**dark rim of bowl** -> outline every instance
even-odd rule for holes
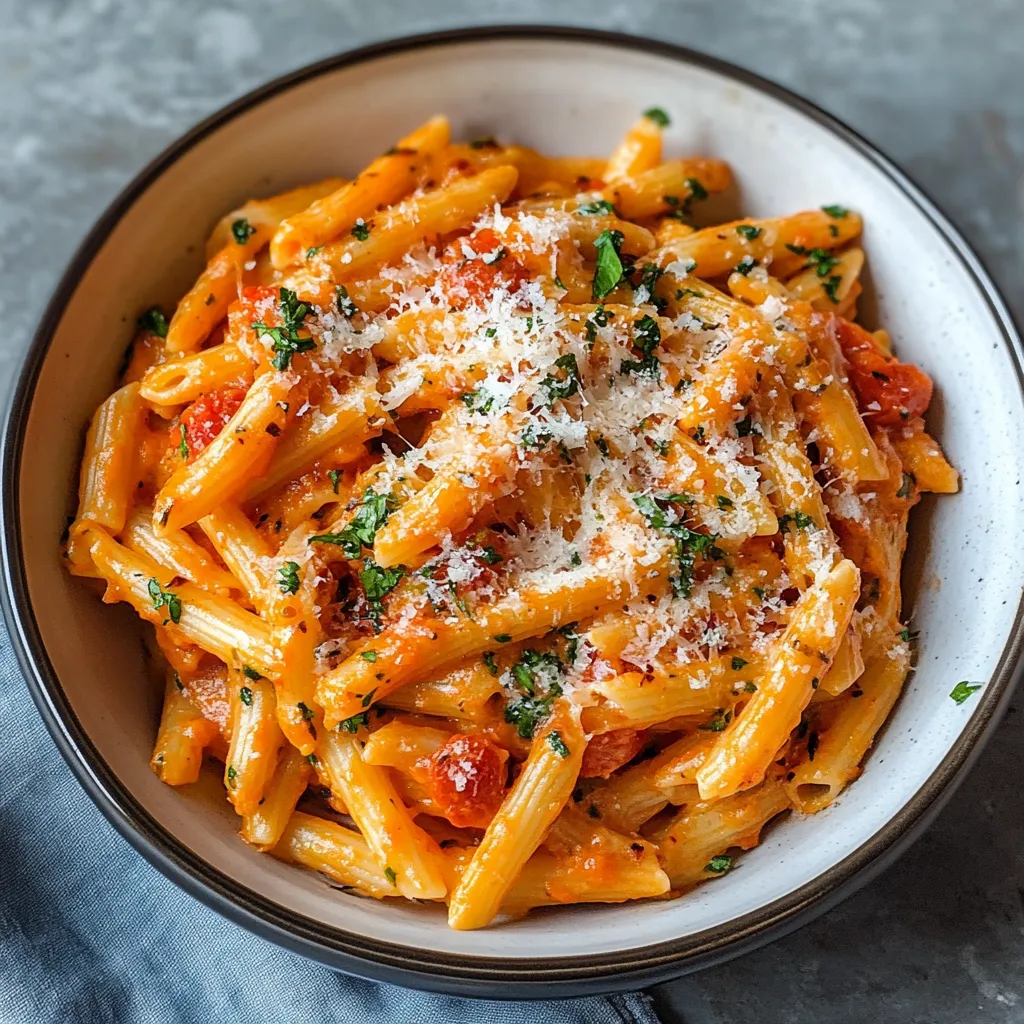
[[[64,308],[97,251],[137,198],[184,153],[240,114],[301,83],[342,68],[421,48],[508,39],[593,43],[649,53],[706,69],[762,92],[822,125],[882,171],[930,221],[951,247],[986,300],[1014,360],[1019,384],[1024,392],[1024,348],[1007,307],[979,259],[934,203],[896,166],[850,128],[806,100],[760,76],[693,50],[638,36],[571,27],[511,25],[436,32],[374,44],[323,60],[259,87],[205,119],[151,162],[114,200],[84,240],[58,283],[28,350],[9,405],[2,448],[2,544],[4,571],[3,606],[15,651],[45,725],[82,786],[120,833],[160,871],[213,909],[270,940],[326,964],[360,976],[428,990],[508,999],[589,995],[654,984],[729,959],[799,927],[860,887],[897,857],[931,821],[955,789],[993,731],[1017,683],[1024,622],[1023,600],[996,670],[959,737],[937,769],[898,813],[867,841],[826,872],[786,896],[741,917],[696,934],[643,947],[575,957],[526,959],[448,954],[371,939],[321,924],[259,895],[200,859],[163,828],[118,780],[85,733],[66,698],[44,646],[29,598],[19,527],[19,481],[23,438],[37,379]]]

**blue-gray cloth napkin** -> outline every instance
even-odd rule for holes
[[[648,999],[640,994],[559,1002],[502,1003],[425,994],[350,977],[291,954],[229,922],[184,893],[143,860],[106,822],[77,784],[43,727],[13,656],[6,631],[0,623],[0,875],[0,1024],[339,1024],[542,1024],[658,1024]]]

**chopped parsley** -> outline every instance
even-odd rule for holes
[[[300,711],[303,721],[308,722],[312,721],[315,717],[315,712],[303,702],[298,702],[297,706]]]
[[[702,201],[707,199],[709,195],[707,190],[697,178],[686,178],[685,183],[690,195],[690,199],[698,201]]]
[[[183,460],[187,460],[190,455],[190,450],[187,439],[187,429],[185,423],[179,424],[180,437],[180,441],[177,448]]]
[[[748,254],[743,257],[735,266],[734,270],[744,276],[748,276],[753,269],[759,265],[759,261]]]
[[[711,872],[717,874],[723,874],[728,871],[733,865],[733,857],[723,854],[714,856],[704,868],[705,871]]]
[[[167,338],[169,324],[164,314],[158,307],[154,306],[145,312],[138,320],[138,326],[148,331],[161,338]]]
[[[570,751],[568,747],[557,730],[550,732],[547,736],[547,740],[548,744],[554,752],[564,759],[570,757]]]
[[[311,753],[306,756],[307,762],[314,767],[319,764],[319,759],[315,753]]]
[[[390,866],[386,866],[384,870],[384,875],[391,886],[397,887],[397,876],[395,870]]]
[[[336,496],[339,492],[339,483],[342,473],[337,470],[328,470],[327,475],[332,484],[333,492]]]
[[[305,258],[308,260],[315,256],[319,252],[323,249],[323,246],[314,246],[306,249]]]
[[[373,650],[367,650],[360,653],[360,657],[367,662],[374,663],[378,660],[378,653]]]
[[[337,286],[336,291],[336,306],[340,314],[349,319],[360,311],[349,295],[345,286]]]
[[[262,322],[256,322],[251,325],[260,337],[267,337],[272,341],[275,354],[271,361],[273,367],[280,371],[288,370],[293,354],[309,351],[315,348],[315,342],[311,337],[302,336],[298,333],[303,327],[305,320],[312,312],[311,308],[306,302],[300,302],[296,293],[290,289],[283,287],[279,289],[279,311],[282,325],[275,327],[270,327]]]
[[[491,675],[495,677],[500,673],[496,661],[494,652],[489,651],[482,654],[482,659],[483,663]]]
[[[383,610],[383,598],[393,590],[405,575],[405,568],[401,566],[390,568],[383,568],[375,563],[372,558],[365,558],[364,567],[359,573],[359,578],[364,590],[369,608],[369,618],[379,630],[380,616]]]
[[[620,366],[620,372],[624,374],[629,373],[645,374],[656,378],[660,372],[660,363],[654,353],[661,341],[661,335],[659,326],[656,320],[649,315],[645,315],[633,323],[633,344],[642,354],[642,359],[623,360]]]
[[[748,665],[747,661],[741,657],[737,656],[733,656],[731,660],[731,666],[734,671],[739,671]]]
[[[762,228],[747,224],[736,226],[736,232],[746,239],[752,241],[758,238],[763,232]]]
[[[155,610],[166,606],[169,621],[177,625],[180,621],[182,609],[182,604],[179,597],[170,591],[164,591],[156,578],[150,578],[147,589]],[[164,619],[164,625],[168,621]]]
[[[244,675],[252,681],[258,681],[263,678],[259,672],[253,668],[245,665],[242,670]]]
[[[364,711],[339,722],[338,730],[355,735],[361,727],[368,727],[369,723],[369,711]]]
[[[377,532],[385,523],[392,510],[398,505],[392,494],[378,494],[369,486],[364,493],[354,516],[340,532],[316,535],[309,538],[309,543],[325,543],[339,546],[346,558],[354,559],[359,558],[363,547],[371,547]]]
[[[838,263],[838,259],[822,248],[817,248],[809,250],[799,245],[787,244],[786,248],[795,254],[807,257],[806,268],[814,268],[818,277],[822,278],[827,277]]]
[[[982,688],[982,684],[970,683],[966,681],[962,681],[957,683],[949,695],[952,700],[958,705],[963,704],[969,697]]]
[[[693,588],[696,554],[706,557],[715,557],[718,550],[714,545],[718,534],[703,534],[688,528],[682,521],[679,514],[669,503],[675,504],[677,496],[661,496],[657,498],[646,495],[633,495],[634,504],[652,527],[663,531],[675,541],[675,550],[678,566],[678,575],[670,578],[674,594],[679,597],[689,598]]]
[[[482,387],[470,392],[466,393],[460,396],[462,401],[471,412],[475,412],[484,415],[490,413],[494,408],[498,397]]]
[[[668,114],[662,109],[655,106],[644,111],[643,116],[661,128],[667,127],[671,122]]]
[[[716,495],[716,503],[719,509],[728,509],[734,507],[734,503],[731,499],[724,495],[718,494],[720,495]]]
[[[826,281],[822,282],[822,286],[827,296],[833,304],[839,304],[838,288],[842,281],[841,275],[834,275],[829,277]]]
[[[236,243],[243,246],[256,231],[256,230],[246,218],[239,218],[232,223],[231,228],[231,232]]]
[[[647,263],[642,267],[641,278],[636,290],[644,289],[647,293],[647,300],[654,305],[660,311],[664,309],[666,302],[654,295],[658,282],[665,272],[663,268],[651,263]]]
[[[830,217],[837,219],[841,219],[847,216],[849,211],[844,207],[837,205],[827,205],[820,208]]]
[[[371,231],[370,227],[363,218],[358,218],[355,222],[351,230],[351,234],[360,242],[364,242],[369,238]]]
[[[617,287],[623,275],[623,266],[620,256],[620,251],[625,239],[623,234],[616,230],[603,230],[594,243],[597,255],[595,273],[592,288],[593,298],[597,301],[601,301]]]
[[[579,393],[580,378],[576,356],[572,352],[555,359],[554,366],[564,374],[560,377],[551,375],[546,376],[540,381],[540,385],[547,393],[546,405],[550,406],[560,399],[565,399]]]
[[[507,703],[504,714],[505,720],[516,727],[518,734],[525,739],[532,739],[538,726],[550,716],[554,701],[562,692],[560,676],[565,669],[561,661],[554,653],[526,649],[511,670],[512,678],[520,691]]]
[[[712,718],[698,727],[702,730],[716,732],[723,732],[732,718],[731,712],[718,708],[715,712]]]
[[[293,561],[287,561],[278,569],[278,584],[282,593],[291,595],[296,594],[300,586],[299,571],[299,564]]]
[[[229,785],[233,786],[237,778],[238,773],[236,769],[233,765],[228,765],[226,772],[226,777]]]
[[[506,643],[511,642],[512,638],[510,634],[495,634],[492,638],[495,642],[500,643]]]
[[[253,702],[253,691],[247,686],[242,686],[239,691],[239,696],[242,703],[247,707],[251,707]]]
[[[756,433],[751,416],[749,414],[734,424],[735,429],[738,437],[742,438],[750,435]]]
[[[786,513],[778,519],[780,533],[793,532],[797,529],[802,530],[817,526],[813,518],[800,510],[792,513]]]
[[[600,199],[580,205],[577,209],[577,213],[590,216],[601,215],[617,215],[616,207],[608,200]]]
[[[916,484],[916,478],[914,474],[909,472],[904,471],[902,475],[902,482],[901,486],[896,493],[896,496],[900,498],[909,498],[912,494],[914,485]]]
[[[593,345],[596,339],[596,334],[597,328],[606,326],[609,322],[611,314],[609,314],[603,305],[598,305],[590,314],[587,318],[584,326],[586,339],[589,345]]]

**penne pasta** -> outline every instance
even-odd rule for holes
[[[349,180],[330,178],[241,205],[217,221],[206,245],[206,265],[167,323],[156,307],[143,315],[121,383],[94,415],[85,441],[77,512],[63,546],[69,573],[103,582],[106,603],[125,601],[153,630],[166,685],[151,768],[169,786],[196,782],[204,760],[222,763],[224,792],[251,849],[317,873],[337,891],[444,906],[452,929],[480,929],[541,907],[668,898],[727,872],[777,814],[824,809],[857,775],[901,691],[911,663],[913,635],[901,620],[901,577],[909,514],[922,492],[955,493],[960,480],[924,421],[933,388],[924,372],[897,359],[890,336],[855,323],[867,262],[860,215],[837,206],[704,227],[717,204],[699,204],[732,188],[733,170],[714,155],[677,151],[669,111],[647,109],[607,157],[553,156],[487,136],[453,143],[445,116],[430,118]]]

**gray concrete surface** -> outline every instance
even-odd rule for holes
[[[766,2],[639,0],[442,0],[212,0],[0,0],[0,381],[9,378],[56,278],[82,235],[112,197],[146,161],[196,120],[265,79],[340,50],[397,34],[480,23],[557,22],[616,29],[684,43],[749,67],[796,89],[849,122],[906,168],[956,221],[993,271],[1019,319],[1024,319],[1024,6],[1016,0],[793,0]],[[697,1024],[888,1024],[893,1021],[944,1024],[1024,1022],[1024,804],[1020,782],[1024,698],[1020,697],[966,783],[931,831],[891,871],[822,919],[768,948],[658,991],[665,1019]]]

